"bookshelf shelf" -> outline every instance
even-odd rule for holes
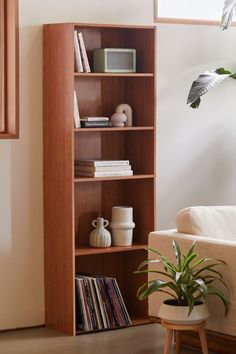
[[[99,254],[113,253],[120,252],[128,252],[140,250],[147,248],[147,244],[133,244],[132,246],[122,247],[117,247],[119,246],[114,247],[114,246],[106,248],[97,248],[85,247],[81,247],[77,249],[75,249],[75,256],[83,256]]]
[[[136,319],[132,319],[132,326],[138,326],[152,323],[150,319],[148,318],[138,318]],[[104,329],[102,330],[85,331],[83,330],[77,330],[76,333],[78,335],[86,334],[91,333],[96,333],[104,331]],[[119,327],[116,329],[121,329],[125,327]],[[106,331],[113,330],[111,329],[106,329]]]
[[[135,275],[134,271],[147,255],[146,246],[148,242],[148,234],[155,229],[155,134],[156,130],[155,111],[155,89],[156,85],[155,64],[155,46],[156,40],[155,27],[151,26],[106,25],[94,24],[63,23],[44,25],[43,36],[44,74],[44,193],[45,301],[46,325],[52,329],[72,335],[89,332],[76,330],[76,308],[75,277],[76,273],[102,274],[106,277],[114,277],[117,281],[133,325],[149,323],[147,301],[140,302],[136,296],[137,288],[148,279],[146,274]],[[92,57],[94,48],[136,48],[137,73],[75,73],[74,42],[74,30],[82,33],[92,71]],[[91,222],[99,216],[111,221],[112,206],[127,205],[133,207],[135,227],[133,233],[133,245],[128,247],[89,248],[89,235],[92,230]],[[121,128],[85,128],[75,129],[73,123],[73,108],[74,91],[76,91],[80,116],[111,116],[119,104],[126,103],[131,106],[133,113],[133,126]],[[129,160],[135,174],[131,176],[103,177],[96,178],[74,177],[74,161],[85,159]]]
[[[105,132],[120,132],[137,131],[141,131],[154,130],[154,127],[152,126],[141,126],[137,127],[133,126],[134,127],[121,127],[103,128],[75,128],[74,131],[75,133],[92,132],[100,132],[98,131]]]
[[[151,174],[139,174],[141,175],[136,174],[138,175],[126,176],[107,177],[97,177],[93,178],[87,177],[75,177],[74,180],[75,183],[88,182],[108,181],[128,180],[141,179],[153,179],[155,176]]]
[[[133,73],[96,73],[92,72],[88,73],[79,73],[75,72],[74,75],[76,77],[102,77],[100,78],[113,77],[115,78],[120,77],[131,77],[129,78],[142,77],[146,78],[150,77],[152,78],[154,77],[154,73],[137,73],[139,72]]]

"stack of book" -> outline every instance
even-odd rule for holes
[[[79,161],[75,161],[75,176],[80,177],[105,177],[126,176],[132,176],[133,174],[129,160],[77,160]]]
[[[77,274],[75,279],[76,283],[76,316],[77,328],[87,331],[96,330],[109,329],[128,326],[132,324],[116,280],[115,278]]]
[[[108,120],[110,119],[107,117],[82,117],[81,119],[80,117],[81,127],[83,128],[87,128],[104,127],[112,127],[112,122]]]

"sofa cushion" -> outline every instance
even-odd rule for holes
[[[192,207],[186,208],[178,212],[176,216],[176,225],[178,232],[196,235],[200,236],[204,236],[227,240],[236,241],[236,206],[196,206]]]

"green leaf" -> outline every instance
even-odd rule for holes
[[[207,286],[206,286],[205,282],[201,279],[197,279],[193,281],[198,285],[199,285],[198,288],[203,298],[206,299],[206,298],[208,294]]]
[[[144,270],[140,270],[134,271],[135,274],[148,273],[162,274],[161,275],[171,278],[172,279],[174,278],[169,274],[161,271],[155,270],[146,269]]]
[[[193,82],[188,95],[187,103],[188,105],[189,103],[192,108],[198,108],[200,104],[200,97],[208,92],[215,87],[220,83],[230,76],[234,76],[236,73],[231,73],[230,71],[226,71],[222,68],[218,68],[218,69],[211,71],[207,71],[204,73],[199,75],[197,79]],[[224,73],[227,72],[227,74]]]
[[[146,283],[138,289],[137,295],[140,301],[146,298],[156,291],[160,291],[160,289],[162,289],[166,287],[169,287],[169,283],[161,280],[155,280],[148,283]],[[172,297],[174,296],[171,293]]]
[[[199,275],[200,274],[205,271],[214,272],[214,273],[219,275],[220,277],[221,278],[222,278],[222,274],[220,272],[213,269],[212,268],[216,266],[222,265],[222,263],[212,263],[214,264],[210,264],[203,267],[199,269],[196,269],[194,273],[194,275],[195,277]]]
[[[194,100],[196,101],[193,101],[190,105],[191,108],[195,109],[199,108],[201,102],[201,98],[199,97]]]
[[[225,310],[225,316],[227,316],[229,309],[230,302],[229,301],[223,292],[221,291],[217,288],[208,286],[208,294],[213,294],[217,296],[222,302],[224,306]]]
[[[193,259],[195,259],[197,256],[197,254],[195,253],[191,254],[190,256],[186,257],[182,265],[181,270],[183,271],[189,266]]]
[[[193,293],[186,292],[186,296],[189,308],[188,316],[190,315],[193,309],[195,304],[195,300],[192,294]]]
[[[164,267],[165,267],[169,270],[173,271],[174,272],[178,271],[174,264],[171,262],[164,256],[159,252],[156,250],[152,248],[148,248],[147,250],[151,252],[160,256],[162,261],[163,261]]]
[[[144,261],[139,265],[138,270],[144,267],[150,263],[160,263],[160,260],[156,259],[149,259]]]
[[[192,265],[191,270],[193,270],[201,264],[207,261],[210,261],[215,260],[213,258],[205,257],[200,259]]]
[[[174,239],[172,242],[172,247],[173,247],[176,259],[177,265],[180,266],[181,262],[181,256],[182,256],[180,248],[178,244]]]
[[[223,30],[228,29],[231,24],[236,12],[236,0],[225,0],[225,2],[223,10],[221,23],[221,27]]]
[[[217,277],[212,275],[207,276],[209,275],[205,276],[204,275],[204,280],[206,284],[209,284],[213,282],[217,281],[224,285],[224,286],[226,289],[228,293],[229,294],[230,294],[230,290],[228,286],[223,279]],[[208,279],[210,280],[207,280]]]
[[[196,241],[193,241],[191,246],[189,250],[188,251],[188,252],[186,256],[187,257],[191,256],[193,253],[194,247],[195,249]]]

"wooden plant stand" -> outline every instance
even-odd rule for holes
[[[200,339],[203,354],[208,354],[208,348],[206,339],[205,326],[205,321],[202,322],[197,324],[183,324],[185,325],[179,324],[174,324],[168,323],[162,320],[161,321],[161,325],[166,328],[166,336],[164,352],[163,354],[169,354],[170,352],[171,343],[173,335],[174,332],[175,336],[175,354],[180,354],[182,341],[181,340],[181,331],[193,331],[198,332]]]

